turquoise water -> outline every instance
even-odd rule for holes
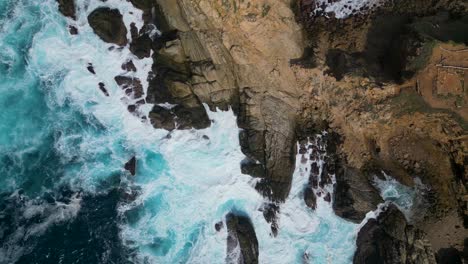
[[[355,249],[355,239],[359,226],[335,217],[331,205],[319,198],[317,211],[308,210],[303,200],[303,190],[308,181],[307,164],[301,164],[302,155],[298,154],[291,193],[279,212],[278,236],[273,237],[261,210],[265,200],[253,189],[257,180],[241,173],[239,164],[244,157],[240,150],[236,120],[232,111],[208,112],[213,122],[210,128],[202,130],[175,131],[167,138],[168,131],[153,129],[151,125],[127,111],[127,105],[133,101],[114,83],[114,76],[125,74],[140,78],[146,90],[146,77],[153,61],[149,59],[137,60],[128,49],[109,49],[112,45],[104,43],[93,33],[86,20],[87,15],[98,6],[108,6],[120,9],[127,27],[131,21],[142,27],[141,12],[126,1],[77,1],[77,21],[67,20],[58,11],[54,0],[0,0],[0,153],[0,258],[0,263],[182,263],[225,263],[227,228],[217,232],[213,226],[233,210],[242,212],[252,219],[259,242],[260,263],[350,263]],[[137,160],[137,175],[132,176],[122,168],[133,155]],[[136,73],[125,73],[120,65],[131,58],[138,69]],[[69,35],[67,23],[78,27],[79,35]],[[98,88],[98,82],[103,82],[111,96],[105,96]],[[93,64],[96,75],[91,74],[86,68],[89,62]],[[309,260],[303,260],[306,252]]]

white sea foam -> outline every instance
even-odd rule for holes
[[[312,12],[317,13],[323,13],[328,14],[333,13],[336,18],[342,19],[354,14],[358,14],[365,13],[383,4],[387,0],[340,0],[336,1],[322,0],[315,0],[317,8]]]

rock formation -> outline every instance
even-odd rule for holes
[[[129,171],[132,176],[135,176],[136,172],[136,157],[134,156],[127,162],[126,162],[124,166],[125,170]]]
[[[466,34],[460,34],[468,30],[466,1],[390,1],[371,10],[359,10],[354,15],[339,20],[330,13],[328,19],[318,13],[310,13],[316,8],[315,1],[302,0],[298,4],[298,13],[308,32],[309,47],[301,60],[294,60],[296,76],[300,87],[309,92],[303,99],[302,124],[316,124],[326,119],[334,131],[341,135],[342,141],[337,148],[343,167],[338,172],[333,206],[337,214],[356,222],[363,219],[365,211],[375,207],[378,196],[356,190],[370,190],[369,181],[383,170],[405,185],[413,186],[418,179],[429,188],[422,194],[429,205],[423,208],[414,208],[412,222],[428,233],[428,238],[436,251],[451,245],[461,251],[463,247],[463,222],[467,220],[466,183],[468,141],[467,134],[468,107],[464,79],[467,75],[468,59]],[[442,229],[442,222],[448,223]]]
[[[243,129],[240,136],[242,150],[248,158],[242,164],[243,171],[263,179],[256,188],[276,202],[284,200],[289,192],[294,160],[295,120],[299,105],[298,95],[293,73],[289,66],[289,59],[299,57],[302,51],[302,37],[300,28],[295,22],[294,14],[289,7],[290,1],[267,1],[262,5],[255,5],[248,3],[214,3],[210,1],[182,1],[157,1],[158,6],[154,9],[160,12],[159,21],[154,21],[162,32],[162,36],[156,41],[153,70],[156,74],[150,85],[147,101],[160,104],[168,102],[179,106],[185,114],[181,116],[174,110],[155,107],[151,115],[154,124],[159,125],[168,124],[167,119],[188,120],[186,127],[204,127],[210,124],[201,113],[201,103],[206,103],[211,109],[232,107],[238,116],[239,127]],[[137,5],[149,9],[143,2],[137,1]],[[278,41],[271,42],[272,37]],[[272,21],[283,21],[278,24]],[[182,95],[177,91],[185,91]]]
[[[226,216],[226,223],[228,231],[227,246],[227,254],[228,256],[226,262],[234,264],[255,264],[259,263],[258,256],[258,243],[253,225],[248,217],[244,216],[236,215],[231,213]]]
[[[112,9],[105,7],[101,7],[94,10],[88,17],[88,21],[90,25],[94,31],[103,41],[116,44],[120,46],[124,46],[128,43],[127,36],[127,30],[123,22],[123,17],[117,9]]]
[[[463,234],[468,221],[467,179],[468,165],[468,117],[467,78],[468,74],[467,3],[462,0],[442,0],[434,1],[412,0],[383,1],[381,6],[367,6],[348,17],[340,18],[316,10],[318,4],[326,1],[304,0],[214,1],[202,0],[130,0],[134,5],[143,10],[145,25],[142,29],[130,28],[130,49],[138,58],[152,57],[154,62],[145,101],[155,105],[148,118],[156,128],[173,129],[207,128],[211,124],[203,104],[214,110],[232,108],[237,116],[241,149],[247,158],[241,163],[242,172],[261,179],[255,188],[272,201],[265,206],[264,215],[276,233],[275,215],[289,192],[294,164],[295,143],[325,129],[340,136],[332,139],[328,170],[335,171],[336,181],[333,208],[338,215],[351,221],[360,222],[367,211],[374,210],[381,200],[371,182],[383,170],[405,185],[413,186],[419,179],[428,189],[423,195],[429,207],[413,209],[418,217],[410,221],[425,232],[435,251],[452,247],[459,251],[463,248]],[[420,232],[408,225],[400,213],[390,207],[382,216],[366,225],[357,241],[361,249],[355,258],[365,260],[367,256],[380,256],[382,261],[400,260],[404,263],[433,263],[433,255]],[[88,18],[93,30],[105,41],[123,46],[127,44],[127,30],[118,11],[107,8],[97,8]],[[117,83],[132,95],[142,94],[137,81],[118,77]],[[391,245],[387,250],[368,241],[380,237]],[[306,201],[313,209],[315,197],[306,191]],[[72,16],[64,4],[69,2],[59,0],[61,12]],[[252,255],[255,250],[241,242],[241,249]],[[121,66],[131,72],[137,69],[129,62]],[[154,35],[154,25],[160,30],[161,35]],[[238,230],[236,223],[227,229]],[[241,221],[233,216],[232,224]]]
[[[395,263],[408,264],[436,264],[436,259],[432,250],[429,242],[422,231],[410,225],[408,225],[404,216],[394,205],[391,205],[375,219],[370,219],[362,228],[359,232],[357,240],[357,249],[352,263],[361,264],[391,264]]]
[[[241,149],[247,157],[241,164],[243,172],[262,179],[256,188],[276,204],[288,196],[292,176],[295,140],[312,135],[326,123],[328,128],[341,136],[336,151],[335,167],[337,180],[333,206],[338,215],[355,222],[361,221],[367,211],[374,209],[381,200],[372,184],[373,178],[383,170],[411,187],[417,177],[431,189],[424,195],[432,206],[428,208],[417,208],[422,229],[430,230],[434,219],[443,219],[454,212],[462,217],[466,214],[465,183],[467,142],[466,137],[466,96],[463,87],[450,90],[447,85],[463,79],[465,60],[460,56],[466,42],[460,33],[466,28],[463,16],[467,6],[461,1],[439,1],[434,5],[421,1],[398,1],[342,19],[309,16],[315,1],[298,1],[297,16],[305,26],[305,30],[298,24],[291,7],[293,1],[230,1],[216,2],[200,0],[157,1],[156,7],[150,2],[134,0],[145,12],[145,22],[156,24],[163,34],[152,42],[155,78],[151,79],[147,102],[157,103],[150,116],[154,126],[175,129],[175,120],[188,120],[183,128],[209,126],[200,103],[206,103],[211,109],[232,107],[239,120]],[[437,22],[443,28],[434,31],[426,26]],[[178,115],[172,105],[176,105],[186,111],[185,115]],[[442,76],[437,87],[432,87],[433,79]],[[445,68],[444,65],[460,65],[460,70]],[[430,92],[439,89],[437,93],[448,96],[435,96]],[[461,44],[444,44],[450,39]],[[440,64],[440,54],[448,59]],[[457,238],[450,245],[461,245]],[[151,17],[151,8],[159,15]],[[313,208],[313,196],[307,199]],[[178,91],[185,91],[183,101]],[[433,244],[439,238],[431,238]],[[172,107],[164,106],[168,101]]]
[[[57,0],[59,6],[59,10],[64,16],[69,17],[73,19],[76,19],[75,12],[75,7],[74,0]]]

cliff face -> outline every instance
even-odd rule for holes
[[[467,125],[468,111],[468,57],[467,46],[468,18],[466,1],[425,1],[419,0],[383,1],[379,7],[366,6],[347,17],[337,19],[333,13],[323,14],[327,3],[313,0],[221,0],[130,0],[134,5],[144,11],[146,30],[132,31],[131,49],[138,57],[148,57],[152,49],[154,62],[146,102],[156,104],[149,117],[155,127],[169,129],[203,128],[211,125],[202,105],[206,104],[212,109],[233,109],[239,119],[241,149],[248,158],[241,164],[243,172],[262,179],[256,188],[274,203],[283,201],[289,193],[294,162],[295,142],[326,128],[339,134],[332,151],[337,180],[333,204],[336,214],[359,223],[367,211],[375,209],[380,200],[371,180],[383,170],[404,184],[412,186],[418,178],[430,190],[422,194],[430,206],[414,209],[412,223],[427,232],[435,251],[450,247],[462,250],[465,227],[468,220],[466,184],[468,141]],[[149,32],[153,22],[163,34],[150,39]],[[267,219],[274,224],[274,213],[281,205],[271,205],[273,215],[266,214]],[[73,17],[63,6],[68,1],[60,1],[63,12]],[[168,108],[165,103],[177,105]]]
[[[147,98],[156,97],[162,79],[172,97],[181,102],[188,98],[194,98],[186,109],[201,108],[200,103],[207,103],[211,109],[232,107],[239,118],[241,148],[248,158],[241,164],[243,172],[262,179],[256,188],[275,203],[285,199],[289,191],[293,168],[294,142],[323,129],[332,129],[342,137],[336,148],[337,183],[335,187],[334,208],[337,214],[355,222],[361,221],[367,211],[375,209],[378,202],[378,194],[371,181],[382,169],[406,185],[413,185],[417,177],[430,189],[425,195],[430,208],[415,208],[415,223],[428,232],[439,222],[450,216],[452,227],[430,238],[436,249],[453,246],[461,250],[463,242],[460,235],[463,229],[458,228],[466,217],[466,188],[467,116],[466,71],[468,55],[465,51],[467,42],[462,33],[466,28],[466,4],[462,1],[438,1],[435,5],[423,1],[398,1],[343,19],[321,16],[311,16],[315,1],[197,1],[160,1],[155,6],[162,18],[157,23],[163,34],[162,40],[155,49],[155,70],[157,77]],[[158,109],[154,108],[154,123],[158,125]],[[451,238],[441,244],[437,241],[448,234]],[[192,119],[191,126],[201,123],[197,118]],[[176,119],[185,119],[173,112]]]
[[[173,37],[164,42],[155,54],[155,69],[169,69],[165,75],[160,77],[173,95],[178,86],[184,86],[188,94],[193,94],[202,103],[208,104],[211,109],[232,107],[238,116],[239,127],[243,129],[240,136],[242,150],[248,158],[242,163],[242,171],[263,179],[256,188],[274,201],[280,201],[285,199],[289,191],[294,162],[293,157],[294,150],[296,117],[300,106],[299,100],[300,92],[296,84],[294,73],[289,66],[289,59],[301,57],[303,48],[303,40],[300,26],[296,24],[294,15],[290,8],[290,1],[183,1],[157,1],[160,13],[165,19],[159,25],[165,35],[172,32]],[[158,89],[155,84],[147,97],[157,97]],[[183,97],[175,93],[176,98]],[[173,65],[179,65],[176,70]]]

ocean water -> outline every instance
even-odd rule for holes
[[[101,41],[87,24],[87,15],[100,5],[119,9],[127,26],[132,22],[141,27],[141,12],[126,1],[77,0],[77,21],[70,20],[59,14],[56,0],[0,0],[0,139],[0,263],[226,263],[226,226],[217,232],[213,225],[223,221],[227,213],[234,211],[248,215],[254,225],[259,243],[260,263],[351,263],[355,247],[355,239],[360,226],[336,217],[330,204],[319,198],[315,212],[308,208],[303,201],[303,192],[308,180],[310,163],[315,162],[322,168],[323,160],[312,160],[303,154],[298,154],[291,192],[278,214],[278,235],[274,237],[261,211],[266,200],[253,189],[257,180],[241,173],[239,164],[244,157],[240,150],[236,120],[232,111],[207,112],[213,123],[206,129],[168,132],[154,128],[147,122],[129,113],[126,107],[133,101],[115,84],[114,77],[123,74],[140,78],[145,92],[148,86],[146,79],[152,63],[151,59],[136,59],[126,47],[120,49]],[[124,164],[134,156],[137,160],[137,172],[134,177],[124,170]],[[131,58],[137,69],[137,73],[126,73],[120,66]],[[78,28],[79,35],[70,35],[67,28],[68,23]],[[110,96],[105,96],[98,88],[98,82],[103,82]],[[89,63],[93,65],[96,76],[86,70]],[[152,106],[148,105],[140,110],[144,116]]]

